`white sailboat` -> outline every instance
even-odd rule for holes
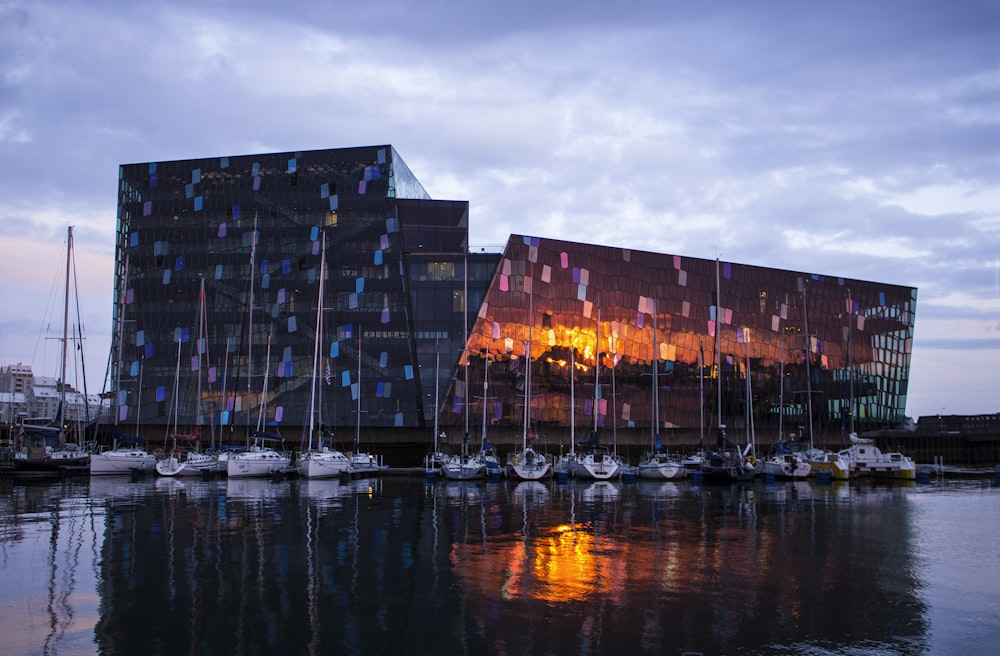
[[[177,422],[179,402],[179,378],[181,347],[182,341],[177,339],[177,355],[172,399],[173,403],[173,434],[171,447],[165,455],[157,461],[155,467],[157,474],[164,476],[178,476],[185,468],[185,463],[180,460],[179,446],[177,442]]]
[[[779,380],[779,416],[778,443],[763,461],[763,468],[765,475],[780,479],[794,479],[808,477],[813,469],[805,454],[787,446],[783,438],[783,423],[784,409],[783,405],[784,387],[784,345],[782,342],[782,356]],[[812,452],[811,448],[807,452]]]
[[[435,385],[434,405],[433,450],[425,456],[424,463],[427,476],[433,476],[441,472],[443,475],[443,467],[457,457],[441,452],[439,444],[439,437],[444,437],[444,433],[439,433],[439,416],[440,412],[439,395],[440,353],[439,346],[436,344],[436,360],[434,377]],[[463,443],[463,454],[465,454],[466,446],[464,438]],[[466,439],[468,434],[466,431]]]
[[[362,362],[362,331],[359,324],[358,330],[357,365],[357,383],[352,385],[352,392],[356,400],[356,420],[354,442],[352,451],[347,454],[350,461],[349,473],[353,476],[365,476],[377,473],[382,467],[381,458],[374,454],[363,452],[360,445],[361,406],[362,390],[361,382]]]
[[[551,458],[546,454],[537,451],[530,445],[536,438],[531,428],[530,419],[532,382],[531,377],[531,356],[533,317],[533,298],[531,276],[526,278],[529,294],[529,309],[528,313],[529,327],[529,339],[524,342],[525,375],[524,386],[524,411],[521,448],[508,454],[506,469],[507,477],[524,481],[537,481],[551,477],[553,473]]]
[[[136,408],[137,435],[122,434],[119,427],[119,405],[122,395],[120,380],[124,331],[124,315],[127,286],[128,258],[125,262],[125,273],[119,293],[119,332],[117,361],[118,365],[116,379],[115,394],[119,402],[115,402],[114,411],[113,444],[111,449],[90,454],[90,475],[129,474],[134,471],[151,472],[155,469],[156,457],[141,447],[145,440],[138,435],[139,407]],[[141,375],[142,369],[140,364],[140,374],[136,396],[137,400],[141,394]]]
[[[850,476],[851,468],[846,459],[836,452],[817,447],[813,441],[811,373],[811,338],[808,319],[806,291],[807,286],[803,285],[802,293],[803,299],[803,318],[805,331],[807,414],[808,418],[807,444],[804,451],[800,448],[792,450],[810,465],[809,474],[813,476],[826,476],[838,480],[847,480]],[[847,354],[851,354],[849,345]],[[851,428],[853,434],[853,422]]]
[[[621,460],[605,445],[600,444],[598,431],[599,407],[601,399],[600,382],[600,343],[601,339],[600,322],[600,309],[598,309],[595,351],[595,381],[593,405],[593,412],[594,422],[591,437],[580,445],[585,448],[582,453],[578,454],[573,465],[573,473],[575,477],[595,480],[609,480],[619,475],[621,468]]]
[[[575,451],[575,414],[576,410],[575,401],[575,346],[571,344],[570,349],[570,361],[569,365],[570,377],[570,442],[568,452],[561,454],[556,460],[553,466],[555,474],[562,478],[572,475],[577,461],[577,455]]]
[[[261,477],[268,476],[287,469],[290,463],[290,456],[285,452],[283,439],[279,434],[264,432],[262,426],[266,410],[270,362],[271,336],[268,337],[261,401],[256,430],[251,430],[250,423],[249,405],[253,390],[252,363],[253,330],[254,326],[253,318],[257,236],[257,225],[255,216],[254,229],[251,236],[250,273],[250,280],[248,296],[247,367],[247,442],[245,451],[230,455],[226,461],[227,476],[231,478]]]
[[[284,438],[278,433],[265,432],[262,427],[263,421],[266,411],[267,385],[270,357],[270,336],[268,342],[267,364],[265,370],[262,398],[256,431],[249,431],[247,450],[230,456],[226,462],[228,478],[262,477],[275,475],[288,469],[291,459],[284,447]]]
[[[684,465],[679,454],[665,453],[662,448],[659,432],[660,423],[659,410],[659,391],[658,378],[659,360],[657,334],[657,318],[655,300],[649,298],[648,302],[651,306],[653,340],[652,345],[652,406],[653,414],[651,424],[651,450],[640,461],[637,468],[637,475],[641,478],[656,480],[670,480],[682,478],[687,476],[688,470]]]
[[[319,273],[317,311],[314,345],[313,370],[310,394],[307,445],[305,450],[298,456],[297,469],[300,475],[309,479],[338,477],[350,469],[350,461],[345,454],[322,443],[322,402],[316,403],[319,383],[320,357],[324,324],[323,318],[324,310],[324,294],[326,274],[326,235],[324,231],[322,239],[321,258]],[[313,440],[316,430],[314,420],[318,409],[320,433],[314,446]]]

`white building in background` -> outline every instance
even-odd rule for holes
[[[56,419],[64,393],[57,378],[49,376],[34,376],[29,365],[19,364],[0,367],[0,423],[7,425],[16,423],[25,419]],[[102,403],[100,394],[85,395],[71,387],[65,389],[65,399],[64,418],[67,423],[93,421],[98,418]]]

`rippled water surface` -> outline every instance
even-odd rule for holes
[[[711,654],[993,654],[1000,643],[1000,491],[994,478],[901,485],[803,482],[712,486],[681,483],[517,483],[506,480],[464,483],[393,477],[352,481],[182,480],[110,478],[32,485],[0,480],[0,653],[9,654]]]

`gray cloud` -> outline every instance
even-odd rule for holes
[[[913,415],[926,412],[946,370],[951,387],[973,391],[998,381],[953,363],[955,351],[995,350],[1000,312],[997,266],[1000,249],[1000,96],[996,39],[1000,2],[943,3],[932,0],[824,4],[793,2],[632,3],[624,7],[591,3],[384,2],[344,4],[213,0],[134,3],[112,0],[76,2],[11,0],[0,6],[0,243],[22,251],[61,241],[69,223],[94,279],[86,304],[94,332],[108,338],[118,165],[133,162],[392,143],[434,197],[470,200],[473,243],[496,246],[512,231],[920,287],[910,400]],[[36,289],[0,327],[6,359],[30,359],[25,325],[36,325],[42,291]],[[91,373],[105,364],[95,335]],[[0,292],[8,308],[15,291]]]

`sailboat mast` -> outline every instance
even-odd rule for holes
[[[847,364],[849,383],[849,405],[848,409],[849,423],[849,434],[853,435],[855,431],[854,416],[854,384],[853,361],[853,343],[854,307],[850,289],[848,287],[848,313],[847,317],[848,321],[848,353]]]
[[[490,361],[490,349],[488,348],[485,359],[484,366],[483,400],[482,405],[482,425],[481,450],[485,448],[486,442],[487,411],[488,395],[488,373]]]
[[[436,339],[436,353],[435,378],[434,415],[434,451],[436,456],[438,450],[439,413],[439,382],[440,360],[440,348]],[[463,445],[462,449],[464,455],[466,447],[466,439],[468,436],[468,429],[463,439]],[[466,394],[468,394],[468,386],[466,383]],[[468,407],[467,398],[466,400],[466,408]]]
[[[717,426],[719,433],[719,441],[722,442],[723,429],[722,420],[722,398],[721,389],[722,385],[721,380],[722,376],[721,359],[722,350],[721,345],[722,305],[721,307],[721,289],[719,267],[719,260],[717,257],[716,264],[716,323],[715,327],[716,351],[717,385]]]
[[[522,441],[522,448],[527,449],[527,435],[530,428],[531,372],[531,347],[533,334],[533,261],[526,281],[529,294],[528,323],[528,339],[525,345],[526,374],[525,372],[524,422]]]
[[[570,435],[571,439],[570,446],[570,453],[575,453],[575,346],[571,344],[570,357],[570,395],[571,399],[570,410],[570,426],[571,430]]]
[[[263,383],[262,388],[262,397],[260,402],[257,426],[257,430],[260,431],[263,429],[263,422],[266,410],[270,362],[271,342],[271,335],[269,332],[267,341],[266,358]]]
[[[814,447],[812,417],[811,373],[811,337],[809,333],[805,280],[803,280],[802,290],[803,300],[803,314],[804,322],[806,367],[807,387],[807,409],[808,415],[807,420],[810,450]]]
[[[595,337],[595,379],[594,402],[594,425],[593,430],[595,436],[598,430],[599,401],[600,397],[600,386],[599,384],[600,374],[600,309],[598,306],[597,313],[597,321]]]
[[[178,336],[177,343],[177,350],[175,372],[172,401],[173,427],[173,443],[176,447],[176,438],[178,427],[179,401],[179,377],[182,340]],[[170,428],[170,423],[168,419],[168,433]]]
[[[61,385],[60,400],[58,419],[60,447],[64,445],[65,440],[64,427],[66,388],[66,367],[68,336],[69,306],[72,250],[73,239],[72,234],[72,226],[68,226],[66,265],[64,317],[60,381]]]
[[[322,236],[321,251],[321,258],[319,272],[317,309],[314,344],[313,369],[309,403],[308,446],[307,450],[311,451],[313,447],[314,419],[316,404],[316,398],[320,348],[322,329],[323,299],[325,271],[326,235],[324,231]]]
[[[470,391],[469,382],[468,331],[468,256],[467,250],[464,255],[463,268],[463,346],[464,372],[465,394],[464,392],[465,428],[463,439],[463,453],[469,437],[470,421],[470,412],[469,395]],[[435,437],[437,434],[437,419],[439,412],[439,407],[436,400],[435,405]],[[436,389],[438,384],[436,376],[435,381]]]
[[[257,240],[257,214],[255,210],[253,230],[251,234],[251,249],[249,266],[250,270],[248,306],[247,375],[246,424],[246,438],[247,450],[250,446],[251,420],[250,406],[252,395],[252,356],[253,334],[253,317],[255,274],[255,260]]]
[[[703,344],[699,340],[699,356],[698,360],[699,370],[699,402],[700,430],[699,432],[700,440],[699,444],[700,448],[704,448],[704,427],[705,423],[704,392],[704,357]]]
[[[357,415],[355,432],[354,449],[356,454],[359,448],[360,442],[361,401],[361,367],[362,355],[361,342],[362,338],[361,331],[361,327],[359,324],[358,329],[358,343],[357,374],[357,386],[356,415]]]
[[[124,334],[124,310],[126,301],[129,256],[126,254],[118,302],[119,309],[118,324],[118,337],[116,369],[114,415],[113,421],[115,440],[117,439],[117,429],[120,418],[120,407],[122,395],[121,390],[121,375]],[[139,409],[139,397],[141,389],[136,390],[136,410],[137,416]]]
[[[660,424],[659,417],[658,369],[657,317],[655,300],[651,299],[652,307],[652,322],[653,326],[652,355],[651,359],[652,367],[652,389],[653,415],[651,425],[651,447],[654,451],[658,450],[657,437],[657,432]]]

